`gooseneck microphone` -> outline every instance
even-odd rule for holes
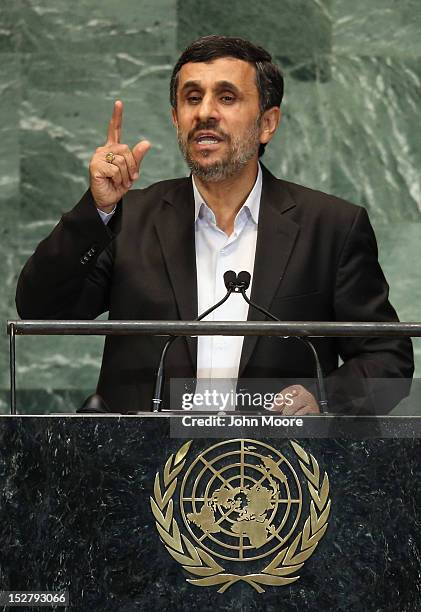
[[[161,352],[159,364],[155,380],[154,394],[152,400],[152,412],[160,412],[162,404],[162,394],[164,379],[164,371],[165,361],[168,350],[175,340],[181,336],[173,336],[167,340]],[[239,292],[240,290],[236,284],[237,276],[235,272],[231,270],[224,272],[224,282],[227,292],[223,298],[214,305],[199,315],[196,321],[200,321],[227,301],[230,296],[233,292]]]
[[[316,349],[311,341],[304,337],[296,336],[291,336],[294,338],[304,343],[312,352],[316,367],[316,372],[318,392],[318,400],[321,413],[328,413],[328,402],[325,387],[323,373]],[[250,285],[251,279],[250,273],[246,271],[241,271],[237,276],[236,280],[232,284],[236,286],[233,291],[241,293],[246,302],[253,308],[257,310],[273,321],[281,322],[279,319],[266,309],[251,301],[246,294],[246,291]],[[285,339],[289,337],[286,335]]]

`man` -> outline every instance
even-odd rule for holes
[[[223,275],[226,270],[248,270],[252,276],[251,298],[283,320],[397,321],[396,314],[388,300],[388,287],[378,263],[375,238],[365,210],[334,197],[274,178],[257,160],[278,129],[284,79],[266,51],[242,39],[212,36],[196,40],[182,55],[174,69],[171,81],[172,116],[181,149],[193,176],[161,182],[140,191],[130,191],[150,144],[142,140],[131,150],[121,142],[123,104],[116,101],[105,145],[97,149],[90,163],[90,190],[38,247],[20,275],[17,292],[17,309],[24,318],[93,318],[108,310],[111,319],[193,319],[224,295]],[[314,361],[309,351],[294,339],[200,337],[199,341],[180,339],[169,350],[166,368],[167,379],[182,377],[280,378],[294,380],[314,377]],[[407,391],[407,385],[380,406],[366,398],[365,379],[411,378],[414,367],[410,340],[384,338],[314,339],[329,386],[331,408],[336,411],[363,410],[389,410]],[[113,412],[147,409],[163,339],[117,336],[106,339],[98,390]],[[297,383],[287,389],[295,400],[290,404],[280,402],[274,408],[286,414],[317,414],[320,408],[311,390]],[[214,316],[222,320],[264,319],[235,295]],[[345,362],[338,367],[338,356]]]

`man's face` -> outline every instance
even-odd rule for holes
[[[259,105],[259,95],[256,83],[254,66],[244,61],[232,58],[221,58],[208,63],[186,63],[179,72],[177,95],[177,108],[173,110],[173,120],[177,130],[179,146],[193,174],[206,181],[218,181],[235,175],[253,158],[257,160],[259,145],[261,141],[261,115]]]

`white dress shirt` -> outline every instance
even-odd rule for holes
[[[193,177],[193,185],[195,205],[195,235],[198,301],[199,315],[223,298],[226,293],[223,276],[226,271],[231,270],[237,273],[244,270],[253,275],[259,212],[262,187],[262,172],[259,164],[258,174],[253,188],[244,204],[236,215],[233,232],[230,237],[216,225],[215,215],[205,202],[199,191]],[[198,336],[197,377],[208,379],[222,378],[237,379],[243,342],[243,337],[223,336]],[[247,321],[249,306],[240,294],[232,294],[224,304],[209,315],[205,320],[216,321]],[[250,297],[251,286],[246,293]]]
[[[215,216],[202,197],[192,176],[195,206],[195,236],[198,302],[198,314],[203,312],[223,298],[226,293],[223,276],[226,271],[231,270],[237,273],[244,270],[253,275],[259,212],[262,187],[262,172],[259,164],[257,177],[251,192],[236,216],[233,233],[229,236],[217,226]],[[212,379],[237,379],[243,342],[243,337],[223,336],[198,336],[197,378]],[[247,321],[249,306],[240,294],[232,294],[224,304],[208,316],[205,320],[216,321]],[[115,209],[110,213],[98,212],[104,223],[108,223],[114,213]],[[250,298],[251,284],[246,293]]]

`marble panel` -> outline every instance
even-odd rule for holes
[[[276,135],[266,148],[262,161],[278,177],[326,192],[330,192],[331,160],[330,103],[327,93],[329,77],[323,64],[301,61],[284,67],[281,58],[278,63],[282,68],[285,81],[285,96],[281,107],[282,115],[280,126]]]
[[[334,54],[343,54],[347,53],[363,55],[408,56],[416,56],[421,54],[421,6],[419,0],[405,0],[398,2],[394,0],[371,0],[367,2],[363,0],[335,0],[331,11],[333,31],[332,36]]]
[[[54,336],[26,336],[17,338],[16,345],[16,377],[18,389],[29,389],[34,391],[40,389],[50,397],[56,391],[61,395],[60,389],[74,390],[83,389],[88,389],[92,394],[95,390],[100,368],[104,341],[102,337]]]
[[[6,320],[16,317],[14,298],[18,264],[16,255],[18,251],[19,235],[18,221],[19,217],[19,158],[20,152],[18,127],[19,123],[18,112],[20,97],[20,62],[18,57],[13,54],[5,53],[0,53],[0,115],[2,119],[0,127],[0,140],[2,144],[2,154],[0,158],[0,306],[1,329],[0,334],[0,388],[8,386],[9,380],[8,341],[6,334]]]
[[[178,24],[177,44],[180,51],[197,37],[213,34],[244,37],[267,48],[271,53],[289,57],[311,57],[329,52],[331,47],[331,12],[332,0],[319,0],[315,2],[308,2],[304,0],[262,0],[258,2],[245,2],[241,0],[231,0],[227,14],[227,3],[223,0],[215,0],[211,2],[204,0],[178,0],[177,6]]]
[[[29,388],[23,383],[18,386],[16,396],[16,410],[18,415],[39,414],[45,415],[52,414],[75,414],[76,410],[82,406],[87,397],[91,396],[94,389],[90,388],[85,389],[81,388],[76,389],[62,388]],[[0,414],[10,414],[10,393],[9,389],[0,389]]]
[[[64,0],[56,0],[52,3],[48,0],[22,0],[22,24],[21,28],[22,50],[26,52],[47,52],[53,54],[79,54],[82,61],[86,53],[105,54],[123,52],[171,53],[175,46],[176,18],[176,5],[174,0],[121,0],[117,2],[106,0],[99,3],[92,0],[79,0],[75,3]]]
[[[0,53],[16,51],[19,47],[21,38],[20,36],[19,21],[22,9],[22,0],[2,0],[0,11]]]
[[[17,194],[12,198],[7,199],[0,197],[1,220],[0,223],[0,281],[1,285],[0,294],[0,321],[1,325],[0,336],[0,390],[9,387],[9,338],[6,331],[6,322],[17,317],[14,300],[18,271],[18,264],[16,254],[18,251],[18,243],[19,237],[16,233],[16,215],[13,209],[18,209],[18,199]],[[1,401],[0,402],[0,413],[2,412]]]
[[[16,204],[19,188],[19,159],[20,151],[18,130],[19,126],[18,110],[20,101],[21,89],[20,77],[21,67],[19,57],[11,53],[0,53],[0,114],[1,118],[0,131],[0,137],[2,145],[2,153],[0,157],[0,197],[2,204],[0,212],[3,226],[8,223],[15,224],[18,212]],[[2,239],[2,246],[8,238]]]
[[[419,105],[421,78],[421,63],[416,59],[402,59],[379,57],[334,57],[332,65],[332,79],[329,93],[331,104],[329,119],[332,145],[332,192],[355,203],[364,205],[369,211],[372,219],[383,222],[412,221],[421,221],[421,176],[419,170],[421,163],[421,133],[419,127]]]

